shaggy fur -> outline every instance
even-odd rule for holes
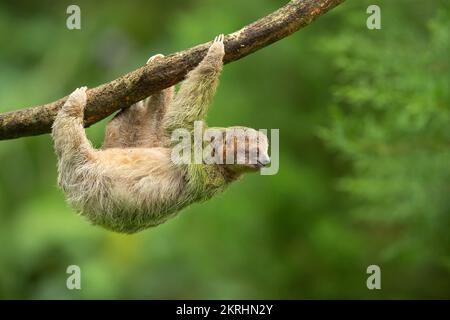
[[[171,148],[170,135],[177,127],[192,130],[194,121],[203,120],[216,89],[224,55],[223,35],[216,38],[202,62],[189,74],[174,98],[174,87],[162,91],[130,107],[119,112],[107,126],[104,144],[101,150],[94,149],[86,137],[83,125],[83,116],[86,99],[85,87],[74,90],[56,117],[52,133],[55,149],[58,159],[58,183],[65,193],[69,203],[81,214],[94,224],[119,232],[132,233],[160,224],[176,214],[179,210],[194,202],[205,200],[224,189],[229,183],[239,178],[244,172],[257,171],[261,166],[249,164],[174,164],[171,159]],[[257,152],[268,159],[267,152],[268,146],[267,139],[263,134],[257,133],[259,141]],[[151,57],[148,64],[156,60],[162,55]],[[224,154],[229,150],[224,144]]]

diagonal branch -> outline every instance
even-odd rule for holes
[[[195,47],[167,56],[158,63],[142,67],[110,82],[88,90],[88,101],[85,114],[85,125],[89,126],[99,121],[123,107],[129,106],[160,90],[171,86],[184,79],[187,73],[199,63],[204,55],[210,43],[205,43]],[[269,15],[225,37],[225,53],[224,62],[228,63],[242,58],[291,34],[310,23],[316,18],[344,1],[345,0],[292,0],[283,7]],[[0,113],[0,140],[49,133],[55,116],[68,97],[64,97],[52,103],[4,113]]]

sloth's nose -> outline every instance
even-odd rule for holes
[[[267,155],[262,155],[259,160],[259,161],[262,165],[267,166],[270,162],[271,161],[269,156]]]

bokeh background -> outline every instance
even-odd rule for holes
[[[95,298],[197,298],[201,299],[244,298],[308,299],[327,298],[450,298],[450,112],[449,81],[450,9],[448,1],[392,0],[362,1],[349,0],[301,31],[258,52],[225,67],[217,95],[209,114],[209,123],[214,126],[244,125],[256,128],[280,128],[280,171],[274,176],[249,175],[233,185],[223,194],[205,203],[193,205],[165,224],[132,236],[117,234],[92,226],[68,207],[56,184],[56,160],[49,135],[0,142],[0,298],[56,299]],[[283,5],[286,1],[264,0],[240,1],[177,0],[169,1],[75,1],[81,7],[82,29],[71,31],[66,28],[66,9],[73,1],[1,1],[0,6],[0,112],[53,101],[82,85],[93,87],[140,67],[152,54],[175,52],[209,40],[219,33],[230,33]],[[66,267],[72,263],[81,267],[83,289],[70,291],[66,287]],[[381,7],[382,30],[366,29],[366,9],[372,3]],[[380,265],[382,274],[382,290],[368,290],[366,268],[372,264]],[[104,120],[87,130],[96,147],[101,144],[105,124]]]

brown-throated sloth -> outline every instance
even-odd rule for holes
[[[224,48],[224,37],[220,34],[212,43],[206,55],[199,65],[189,73],[175,96],[173,87],[163,90],[132,106],[121,110],[107,125],[104,144],[101,150],[94,149],[85,134],[83,126],[83,116],[87,98],[86,87],[79,88],[72,93],[58,113],[53,125],[52,134],[55,149],[58,159],[58,183],[65,193],[70,204],[80,213],[93,223],[118,232],[133,233],[162,223],[174,215],[181,209],[192,203],[208,199],[247,172],[256,171],[269,162],[267,136],[253,129],[240,127],[230,128],[234,135],[228,135],[229,129],[216,128],[223,136],[223,143],[215,152],[219,152],[228,157],[244,150],[245,162],[227,164],[219,163],[207,164],[203,161],[199,163],[175,163],[171,156],[174,146],[171,136],[176,129],[182,128],[194,132],[194,122],[203,120],[216,89],[223,64]],[[237,146],[239,137],[250,132],[256,137],[257,144],[250,144],[247,136],[243,147]],[[151,63],[163,55],[155,55],[146,63]],[[257,154],[257,162],[251,160],[252,155]]]

